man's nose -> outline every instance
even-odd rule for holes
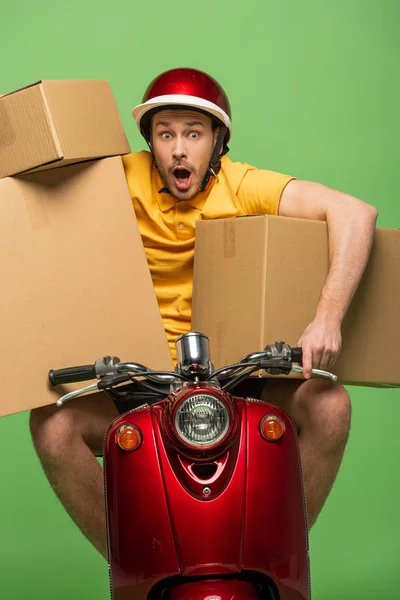
[[[173,155],[175,159],[181,159],[187,156],[185,143],[183,138],[179,136],[178,135],[175,139],[175,144],[173,150]]]

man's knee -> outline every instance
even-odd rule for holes
[[[304,383],[298,390],[302,423],[300,427],[307,428],[311,428],[322,436],[340,445],[346,443],[350,431],[351,415],[351,403],[349,395],[343,386],[324,380],[313,379]]]
[[[71,415],[68,411],[64,411],[54,406],[45,406],[31,410],[30,418],[30,428],[32,439],[37,450],[46,449],[50,451],[66,444],[73,435],[73,424]]]
[[[118,416],[118,412],[113,402],[102,393],[97,393],[86,397],[70,401],[65,407],[59,408],[54,405],[38,408],[31,411],[30,422],[31,435],[35,446],[39,453],[57,454],[72,445],[83,441],[93,453],[97,455],[102,453],[104,436],[111,422]]]

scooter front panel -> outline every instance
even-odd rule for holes
[[[277,407],[260,401],[246,401],[247,423],[247,463],[246,510],[244,532],[243,565],[244,569],[261,571],[272,575],[279,588],[282,599],[291,598],[308,599],[310,595],[308,545],[308,538],[302,477],[297,435],[294,425],[285,412]],[[268,414],[274,414],[283,420],[286,432],[279,441],[268,441],[261,435],[260,424],[263,417]]]
[[[187,576],[194,576],[210,574],[231,574],[241,571],[243,528],[243,518],[245,506],[246,444],[246,432],[245,413],[239,408],[239,426],[237,430],[238,442],[238,452],[232,452],[228,460],[233,462],[232,474],[222,492],[215,497],[208,499],[206,495],[202,500],[186,486],[184,478],[179,478],[178,471],[173,468],[162,433],[162,411],[155,406],[156,417],[153,421],[170,514],[182,575]]]
[[[179,574],[180,571],[160,467],[155,442],[150,407],[124,414],[112,423],[106,437],[104,458],[110,566],[111,583],[114,593],[118,590],[127,590],[128,595],[130,587],[148,581],[150,586],[157,580]],[[142,442],[139,448],[131,452],[122,450],[117,444],[116,437],[119,428],[129,423],[133,424],[141,431]]]

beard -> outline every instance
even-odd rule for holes
[[[175,197],[179,200],[190,200],[200,192],[200,189],[209,167],[209,160],[200,164],[198,168],[185,161],[174,161],[171,165],[167,166],[161,165],[157,162],[157,167],[161,178],[165,186],[171,193]],[[187,189],[183,190],[178,187],[176,183],[176,179],[174,175],[174,169],[177,167],[187,168],[190,172],[190,184]]]

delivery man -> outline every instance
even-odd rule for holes
[[[198,219],[213,219],[260,213],[327,221],[329,236],[330,267],[313,319],[297,343],[303,348],[304,380],[270,380],[263,390],[259,381],[250,382],[243,394],[275,402],[290,415],[298,429],[310,528],[317,518],[331,489],[340,465],[350,429],[351,406],[348,394],[342,386],[321,379],[310,379],[311,368],[332,369],[341,349],[341,324],[366,266],[373,240],[377,215],[375,208],[351,196],[316,183],[296,180],[292,177],[234,162],[227,157],[231,128],[230,106],[224,91],[214,79],[200,71],[184,68],[163,73],[150,84],[140,105],[134,107],[133,116],[149,147],[149,151],[124,156],[126,175],[161,313],[172,353],[175,338],[190,330],[195,224]],[[49,481],[72,518],[95,547],[107,558],[102,468],[94,456],[101,453],[104,435],[111,421],[132,405],[114,402],[102,392],[71,401],[61,411],[52,405],[36,409],[31,413],[31,430],[35,446]],[[258,135],[268,135],[260,129]]]

